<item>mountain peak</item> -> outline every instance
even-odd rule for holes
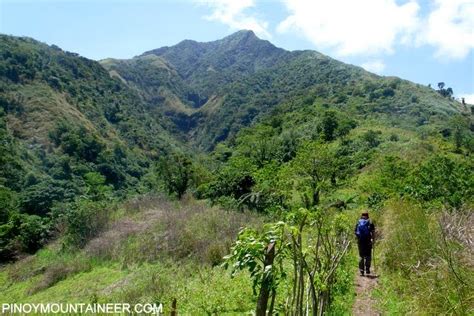
[[[223,44],[227,46],[238,46],[258,43],[261,42],[267,42],[257,37],[253,31],[249,30],[240,30],[223,38],[223,39],[216,41],[218,43]]]
[[[225,39],[247,39],[251,38],[255,39],[259,39],[252,30],[240,30],[238,31],[233,33],[224,38]]]

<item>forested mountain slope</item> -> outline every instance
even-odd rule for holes
[[[442,97],[432,89],[395,78],[385,78],[369,73],[358,67],[342,63],[314,51],[286,51],[256,37],[252,31],[240,31],[221,40],[205,43],[186,40],[174,46],[152,50],[130,60],[118,60],[108,59],[101,62],[105,68],[141,93],[150,105],[158,108],[160,112],[171,118],[192,143],[204,149],[212,149],[216,143],[236,134],[241,127],[248,126],[282,103],[295,98],[324,98],[327,104],[336,106],[357,115],[384,113],[391,116],[394,121],[403,122],[410,121],[407,126],[424,124],[435,116],[441,117],[461,110],[455,101]]]
[[[111,78],[109,74],[99,63],[62,50],[55,46],[49,46],[32,39],[0,35],[0,133],[2,137],[0,157],[2,163],[0,171],[0,187],[3,203],[1,224],[5,224],[0,245],[3,259],[7,259],[15,248],[36,250],[47,238],[40,223],[48,224],[47,215],[54,203],[71,201],[87,191],[87,178],[93,182],[97,176],[122,196],[129,190],[136,191],[140,180],[148,171],[152,161],[171,152],[179,151],[182,145],[167,131],[172,124],[164,117],[149,114],[148,107],[137,93],[119,80]],[[27,225],[28,221],[35,221],[31,225],[39,226],[31,238],[31,245],[16,246],[9,242],[18,234],[19,227]],[[15,218],[18,210],[22,215]]]

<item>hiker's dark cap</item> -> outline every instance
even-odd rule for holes
[[[364,212],[360,215],[369,217],[369,213],[368,212]]]

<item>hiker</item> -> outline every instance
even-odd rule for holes
[[[355,234],[358,240],[358,247],[360,259],[359,264],[359,268],[361,276],[364,276],[364,273],[370,274],[371,258],[372,246],[375,235],[375,228],[374,224],[370,221],[368,212],[363,212],[355,227]]]

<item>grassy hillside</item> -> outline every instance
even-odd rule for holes
[[[193,314],[220,313],[224,312],[243,313],[252,309],[253,303],[251,285],[244,273],[234,278],[217,266],[229,249],[238,231],[243,225],[257,227],[262,225],[261,217],[254,214],[229,212],[216,208],[210,208],[203,203],[190,200],[179,202],[170,202],[162,197],[152,195],[132,200],[128,203],[105,209],[110,217],[107,224],[98,236],[90,240],[79,252],[62,251],[60,239],[40,251],[33,257],[28,257],[0,270],[0,278],[2,282],[0,303],[13,302],[113,302],[124,301],[132,303],[145,302],[164,302],[165,312],[169,312],[171,301],[177,299],[180,313]]]

